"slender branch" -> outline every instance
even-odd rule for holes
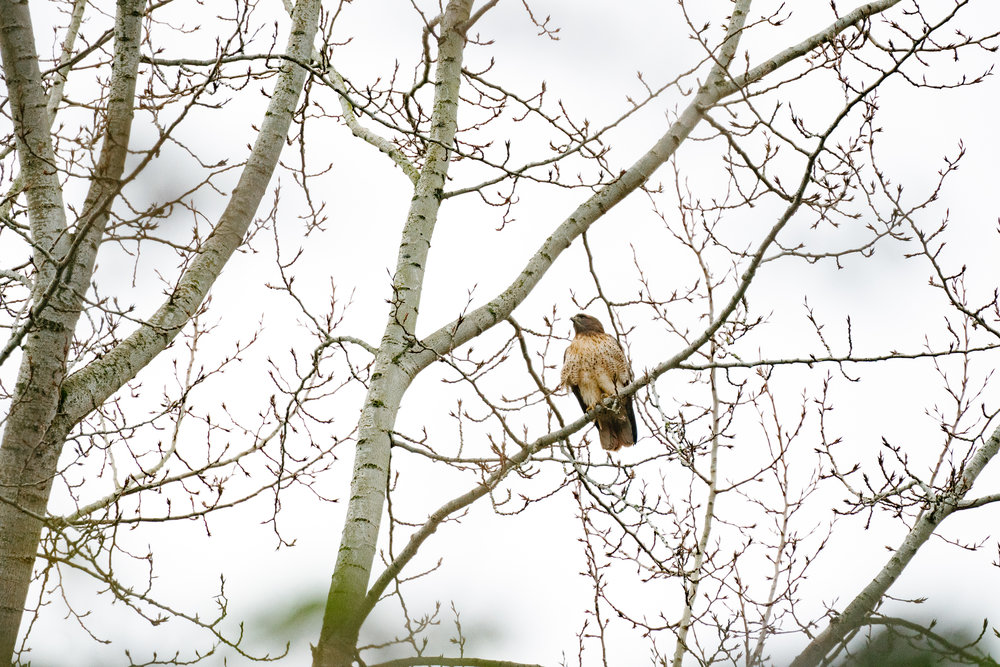
[[[943,651],[947,652],[951,658],[960,658],[965,663],[982,665],[986,667],[995,667],[998,663],[988,656],[981,655],[969,650],[973,646],[977,644],[983,637],[982,632],[978,639],[966,645],[958,645],[929,628],[905,619],[885,616],[880,615],[869,619],[866,624],[872,626],[883,626],[891,628],[904,628],[918,634],[939,645]],[[985,633],[987,626],[984,621],[983,633]]]
[[[684,370],[701,371],[715,369],[755,368],[786,365],[809,365],[831,363],[837,364],[854,363],[872,363],[895,360],[933,359],[942,357],[957,356],[963,357],[980,352],[995,351],[1000,347],[1000,343],[975,347],[921,352],[891,352],[883,355],[861,356],[831,356],[798,358],[749,360],[723,361],[714,361],[703,363],[681,363],[676,367]]]
[[[426,656],[416,656],[408,658],[401,658],[379,663],[370,664],[366,667],[410,667],[425,666],[456,667],[541,667],[541,665],[530,663],[523,663],[507,661],[476,658],[454,658]]]
[[[973,499],[960,501],[958,508],[960,510],[971,509],[980,507],[997,502],[1000,502],[1000,494],[991,494],[989,495],[983,496]]]
[[[749,85],[756,82],[789,63],[800,58],[823,44],[829,43],[838,35],[872,16],[883,12],[902,1],[900,0],[881,0],[863,5],[844,15],[824,29],[816,33],[797,44],[782,51],[755,67],[723,84],[722,96],[727,96],[744,89]]]
[[[951,493],[946,496],[942,494],[929,511],[922,513],[901,544],[893,553],[880,571],[872,580],[821,633],[815,636],[789,667],[814,667],[820,664],[829,651],[837,647],[847,634],[868,621],[868,616],[926,541],[932,536],[939,525],[954,512],[961,508],[960,501],[971,488],[985,467],[996,455],[1000,446],[1000,426],[975,452]]]
[[[417,183],[420,173],[416,166],[391,142],[360,124],[354,111],[354,105],[344,93],[338,93],[344,120],[352,134],[373,146],[391,158],[396,165],[400,167],[413,184]],[[338,91],[346,91],[346,85],[339,72],[332,65],[328,67],[330,77],[334,84],[334,89]]]
[[[331,337],[326,341],[331,344],[351,343],[362,348],[373,356],[378,355],[378,349],[361,339],[353,336],[342,335],[340,336]]]

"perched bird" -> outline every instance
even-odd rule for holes
[[[585,412],[595,408],[606,398],[618,395],[619,391],[632,381],[632,372],[621,346],[614,337],[605,333],[600,321],[591,316],[580,313],[571,318],[576,334],[565,353],[564,364],[561,374],[561,385],[572,390]],[[595,420],[603,449],[613,451],[635,444],[637,434],[635,417],[632,404],[632,396],[621,398],[613,408],[603,410]]]

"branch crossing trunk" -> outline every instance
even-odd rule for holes
[[[365,601],[377,544],[389,475],[390,437],[402,398],[417,371],[404,365],[404,359],[417,342],[415,331],[426,263],[448,170],[450,151],[457,131],[459,96],[465,38],[464,30],[471,13],[472,0],[452,0],[446,7],[440,26],[434,100],[430,138],[403,232],[393,282],[393,298],[388,321],[376,359],[369,390],[360,419],[349,505],[325,611],[319,642],[313,649],[315,667],[339,667],[350,665],[355,657],[358,633],[366,615]]]
[[[121,187],[135,104],[136,80],[145,0],[118,0],[115,28],[115,50],[102,150],[81,215],[71,234],[67,224],[49,131],[51,118],[34,44],[28,2],[0,3],[0,48],[14,122],[21,172],[28,186],[25,191],[36,269],[29,328],[24,336],[22,362],[0,449],[0,665],[12,662],[58,460],[69,432],[83,419],[130,380],[170,343],[195,313],[231,255],[241,243],[278,162],[306,76],[305,70],[291,61],[284,62],[256,142],[225,212],[170,296],[152,318],[105,355],[66,378],[67,361],[74,330],[81,312],[112,203]],[[298,1],[286,51],[293,61],[308,61],[318,24],[320,0]]]

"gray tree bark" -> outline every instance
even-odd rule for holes
[[[21,174],[25,183],[36,270],[29,327],[24,339],[22,360],[0,453],[0,662],[11,661],[31,578],[36,549],[61,446],[45,436],[58,411],[72,337],[95,262],[110,203],[124,168],[132,119],[141,20],[145,0],[120,1],[116,21],[114,65],[102,151],[83,209],[84,215],[69,234],[49,131],[50,116],[33,40],[27,3],[5,3],[0,10],[0,46],[10,95]]]
[[[224,213],[169,297],[147,322],[103,357],[66,378],[66,364],[72,336],[90,280],[112,201],[120,191],[132,119],[144,0],[124,0],[117,5],[115,57],[102,149],[80,220],[69,234],[49,134],[49,114],[33,39],[27,2],[0,3],[0,50],[13,113],[20,165],[25,181],[36,271],[30,323],[24,336],[22,362],[0,450],[0,664],[9,664],[14,653],[51,486],[62,447],[72,428],[132,378],[169,344],[195,313],[232,254],[242,242],[278,162],[307,73],[293,62],[308,61],[318,24],[320,0],[300,0],[296,5],[286,52],[291,58],[283,64],[258,136]]]
[[[314,649],[314,666],[325,667],[350,665],[355,657],[358,632],[364,619],[362,611],[377,544],[389,473],[390,436],[403,395],[416,373],[401,362],[417,341],[415,333],[427,257],[437,217],[449,164],[449,156],[456,132],[460,82],[465,39],[465,25],[471,14],[472,0],[453,0],[447,5],[441,22],[431,134],[425,163],[416,182],[412,202],[403,231],[393,282],[393,299],[389,317],[376,359],[369,389],[361,416],[347,516],[326,606],[320,638]]]

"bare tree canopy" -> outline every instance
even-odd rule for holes
[[[901,641],[960,663],[987,664],[996,620],[979,591],[996,590],[1000,544],[992,530],[999,498],[1000,397],[990,381],[1000,353],[994,61],[1000,41],[1000,11],[991,0],[629,2],[622,4],[481,0],[425,2],[125,0],[116,1],[0,2],[0,48],[4,84],[0,219],[0,664],[212,664],[269,661],[317,666],[822,665],[874,659]],[[580,407],[559,376],[575,323],[598,320],[619,373]],[[948,591],[966,591],[958,628],[938,628],[918,603],[949,604]],[[624,428],[614,445],[604,452],[595,422]],[[573,369],[573,384],[601,382],[589,366]]]

